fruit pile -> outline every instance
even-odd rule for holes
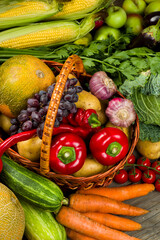
[[[106,40],[111,36],[116,40],[120,37],[122,33],[129,33],[133,35],[133,40],[129,47],[132,48],[138,47],[145,46],[158,51],[159,40],[156,36],[156,32],[158,33],[158,21],[160,18],[160,12],[159,1],[153,0],[124,0],[120,6],[112,5],[106,9],[105,13],[101,20],[98,20],[96,26],[92,32],[93,38],[95,40]],[[150,36],[149,32],[153,32],[152,36]],[[150,25],[157,25],[156,27],[154,27]]]
[[[0,52],[1,56],[6,55],[1,61],[13,54],[18,55],[10,58],[0,66],[0,125],[3,141],[0,145],[0,193],[2,197],[0,205],[3,214],[0,214],[0,239],[8,240],[11,235],[12,240],[21,240],[24,235],[29,239],[66,240],[68,236],[71,240],[93,240],[97,239],[120,240],[138,239],[128,235],[123,231],[136,231],[142,228],[141,224],[126,217],[148,214],[148,210],[127,204],[122,202],[131,198],[142,197],[155,190],[160,191],[160,172],[159,149],[160,143],[139,140],[136,146],[140,156],[132,154],[123,168],[115,173],[113,180],[121,184],[128,183],[128,186],[108,187],[103,187],[88,189],[80,189],[75,192],[64,194],[58,184],[51,180],[38,174],[15,162],[4,153],[11,147],[29,162],[39,166],[43,134],[45,130],[45,121],[53,93],[57,96],[61,94],[60,100],[54,99],[59,105],[56,114],[49,153],[49,164],[51,173],[67,178],[89,178],[102,174],[118,164],[129,153],[132,135],[137,111],[135,102],[129,98],[124,99],[117,90],[123,81],[122,76],[128,81],[129,91],[139,82],[138,86],[152,78],[155,73],[159,73],[159,61],[158,54],[160,43],[159,37],[160,5],[158,0],[124,0],[121,6],[112,5],[103,9],[102,4],[104,0],[96,1],[91,12],[95,13],[96,8],[100,10],[101,19],[97,20],[94,28],[95,15],[90,14],[80,22],[71,20],[70,24],[74,26],[72,34],[61,42],[56,35],[56,40],[59,44],[70,43],[59,48],[51,48],[58,43],[52,42],[53,46],[45,48],[48,43],[39,42],[41,47],[36,49],[26,49],[32,46],[36,48],[36,36],[29,39],[28,45],[21,45],[22,41],[16,41],[18,45],[14,44],[14,34],[23,39],[20,22],[13,26],[14,21],[3,21],[10,27],[15,29],[1,30],[0,45],[3,46],[3,36],[8,42],[8,33],[14,31],[13,42],[9,47]],[[64,58],[72,52],[82,56],[85,66],[92,70],[92,76],[88,82],[80,82],[75,75],[69,74],[63,93],[54,91],[58,81],[58,75],[41,60],[46,56],[52,60],[63,62]],[[159,91],[158,77],[144,88],[148,91],[150,86],[153,96],[158,100],[159,96],[153,95]],[[126,42],[129,49],[146,46],[146,51],[142,50],[144,58],[142,62],[135,52],[126,52]],[[57,20],[60,24],[59,33],[70,32],[72,27],[63,26],[63,21]],[[27,27],[29,32],[30,26],[40,26],[40,31],[49,24],[44,22],[40,24],[36,22]],[[159,118],[153,117],[157,120],[156,124],[160,127]],[[27,48],[21,53],[20,47]],[[36,15],[33,21],[39,21]],[[77,18],[75,12],[71,17]],[[144,108],[142,114],[147,115]],[[153,124],[149,121],[148,128]],[[147,67],[143,69],[144,61]],[[32,53],[40,56],[33,57]],[[14,46],[18,49],[9,49]],[[125,215],[125,218],[116,215]],[[66,5],[72,4],[70,0]],[[8,55],[3,53],[8,50]],[[118,71],[118,82],[116,77]],[[18,21],[23,21],[23,17]]]

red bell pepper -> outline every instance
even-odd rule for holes
[[[51,145],[50,156],[50,166],[52,170],[58,173],[65,174],[72,174],[80,169],[83,165],[87,155],[87,151],[85,143],[82,138],[81,138],[77,135],[73,133],[62,133],[53,138],[53,140]]]
[[[128,139],[124,132],[117,128],[107,127],[102,129],[91,137],[89,145],[91,152],[94,158],[102,164],[107,166],[116,164],[118,162],[123,159],[126,155],[129,149],[129,146]]]
[[[33,129],[33,130],[22,132],[19,133],[11,136],[5,140],[0,144],[0,172],[2,171],[3,165],[1,158],[4,152],[9,148],[21,141],[24,141],[29,139],[34,136],[36,136],[36,129]],[[91,135],[91,129],[80,127],[75,127],[68,124],[60,124],[60,126],[53,129],[53,133],[52,134],[53,136],[57,135],[61,133],[67,133],[65,132],[77,134],[79,136],[84,139]]]
[[[76,113],[71,113],[65,118],[63,118],[63,122],[66,123],[68,123],[74,126],[81,126],[87,128],[96,128],[100,126],[101,126],[101,122],[98,120],[98,116],[96,111],[93,109],[89,109],[85,110],[79,107]]]

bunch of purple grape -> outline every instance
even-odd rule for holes
[[[11,121],[10,134],[13,135],[20,132],[28,131],[33,129],[37,129],[37,135],[41,138],[42,138],[45,120],[50,101],[55,85],[55,83],[54,83],[48,87],[46,91],[42,90],[35,94],[33,98],[29,98],[27,101],[27,107],[25,110],[21,110],[17,118],[15,118],[11,119]],[[59,106],[57,114],[55,121],[54,127],[58,127],[62,121],[63,117],[67,117],[70,113],[76,113],[77,109],[75,102],[79,101],[78,100],[78,96],[77,93],[79,93],[84,89],[80,86],[75,86],[78,82],[77,78],[73,78],[67,80],[61,100]]]

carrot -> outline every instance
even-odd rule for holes
[[[70,229],[66,228],[66,232],[68,237],[69,237],[70,240],[95,240],[95,238],[92,238],[79,233]]]
[[[132,220],[125,218],[124,218],[110,214],[104,213],[92,212],[88,212],[86,213],[82,213],[86,216],[102,224],[111,228],[112,228],[123,231],[133,231],[140,230],[142,228],[141,224],[138,223]]]
[[[61,224],[67,228],[72,229],[72,230],[84,235],[85,235],[91,238],[95,238],[97,240],[141,240],[134,237],[132,237],[123,232],[113,229],[112,229],[97,222],[85,216],[81,213],[69,207],[63,206],[62,206],[56,217],[56,220]]]
[[[134,206],[112,199],[103,196],[95,195],[90,195],[82,194],[74,193],[76,194],[71,194],[70,197],[69,206],[74,209],[80,212],[94,212],[109,213],[121,215],[134,216],[139,216],[149,212],[147,210]]]
[[[99,195],[111,198],[119,201],[123,201],[138,197],[147,195],[149,192],[154,191],[155,187],[153,184],[141,183],[143,184],[134,184],[126,186],[116,187],[105,187],[95,188],[83,190],[78,190],[77,193],[86,194],[92,194]]]

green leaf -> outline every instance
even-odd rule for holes
[[[91,59],[87,58],[84,60],[83,61],[84,66],[88,66],[90,68],[91,67],[95,67],[95,62]]]
[[[141,74],[137,77],[135,77],[133,81],[131,81],[128,79],[123,82],[119,89],[119,90],[123,95],[128,96],[133,94],[134,89],[139,88],[144,88],[150,76],[149,75]]]
[[[142,93],[147,94],[145,95],[152,94],[150,95],[160,96],[160,74],[151,74],[149,81],[147,82],[145,86],[142,90]]]
[[[110,65],[114,65],[115,66],[120,65],[121,62],[117,59],[115,59],[112,57],[109,57],[103,61],[106,62],[110,64]]]
[[[148,65],[146,59],[144,59],[137,57],[132,57],[130,60],[132,64],[136,67],[138,71],[137,72],[139,71],[140,68],[140,72],[141,71],[148,68]]]
[[[160,126],[148,124],[146,124],[142,122],[139,123],[140,129],[140,133],[139,138],[143,141],[147,141],[156,142],[160,141]]]
[[[139,120],[147,124],[151,124],[160,126],[160,96],[158,97],[157,97],[153,95],[146,95],[141,93],[138,89],[134,89],[133,94],[130,98],[134,104],[135,110],[139,118]]]
[[[100,50],[98,49],[99,47],[99,42],[91,42],[91,43],[88,48],[85,48],[82,53],[82,55],[87,57],[91,56],[95,56],[93,55],[98,54]]]
[[[160,75],[160,66],[159,68],[160,62],[160,57],[158,57],[155,55],[154,57],[150,57],[149,56],[148,61],[150,65],[150,68],[152,73],[155,74],[159,73]]]

